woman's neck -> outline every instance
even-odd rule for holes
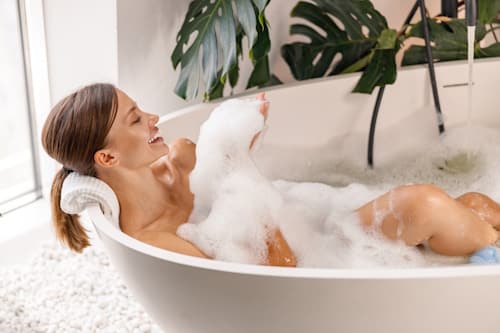
[[[113,174],[113,177],[107,177],[106,181],[114,191],[118,198],[120,206],[120,224],[123,231],[130,235],[147,230],[154,231],[166,231],[174,233],[179,225],[186,222],[192,210],[192,202],[180,202],[173,200],[167,188],[154,175],[151,168],[147,167],[142,169],[130,171],[124,170],[118,173]]]

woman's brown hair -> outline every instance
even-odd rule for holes
[[[46,152],[54,159],[62,164],[62,168],[56,174],[52,185],[50,197],[53,224],[57,238],[74,251],[80,252],[89,245],[89,239],[85,229],[81,225],[78,215],[71,215],[62,211],[60,205],[62,185],[67,175],[74,171],[87,176],[96,176],[96,171],[94,167],[94,153],[105,147],[107,135],[116,116],[117,110],[117,95],[115,87],[110,84],[97,83],[84,87],[64,98],[54,106],[47,118],[42,131],[42,144]]]

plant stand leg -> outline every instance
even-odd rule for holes
[[[441,0],[441,15],[446,16],[452,18],[457,18],[458,12],[458,1],[456,0]]]
[[[403,24],[403,27],[409,25],[419,7],[423,23],[423,30],[426,48],[426,54],[432,89],[436,113],[437,114],[438,128],[440,134],[444,133],[445,129],[441,109],[433,61],[430,37],[425,8],[425,0],[416,0],[413,6]],[[374,165],[373,158],[374,138],[377,118],[383,96],[385,90],[385,86],[379,87],[379,89],[374,108],[371,121],[368,144],[367,161],[369,168],[372,169]]]
[[[419,4],[418,1],[416,1],[413,6],[403,24],[403,27],[405,27],[410,24],[411,21],[415,15],[418,8],[419,8]]]
[[[426,53],[427,61],[431,83],[434,102],[435,109],[437,117],[438,126],[439,134],[444,133],[445,129],[442,114],[439,97],[435,72],[434,67],[433,58],[430,39],[429,27],[428,25],[425,7],[425,0],[417,0],[419,4],[422,21],[423,22],[422,26],[425,42]]]

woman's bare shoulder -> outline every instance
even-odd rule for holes
[[[191,243],[179,237],[175,234],[171,232],[163,231],[156,231],[144,230],[132,236],[141,241],[154,246],[164,249],[182,254],[198,257],[204,258],[208,258],[207,256]]]

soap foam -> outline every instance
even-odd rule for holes
[[[264,129],[264,116],[259,112],[263,101],[253,100],[240,100],[234,99],[223,103],[213,111],[208,119],[201,127],[196,151],[197,159],[195,167],[190,176],[190,184],[194,197],[194,208],[188,222],[178,228],[177,235],[194,243],[208,256],[223,260],[256,264],[265,262],[267,258],[267,245],[268,233],[276,227],[277,213],[282,203],[281,195],[257,169],[251,157],[250,145],[254,136]]]
[[[432,140],[413,150],[401,152],[397,160],[375,170],[367,170],[364,164],[346,153],[335,155],[339,145],[334,141],[315,150],[310,148],[289,150],[265,145],[257,155],[257,169],[252,153],[248,149],[252,137],[264,127],[263,117],[259,114],[260,101],[231,100],[217,107],[201,128],[197,149],[197,163],[190,179],[195,199],[194,209],[189,221],[178,229],[178,234],[197,245],[203,252],[217,259],[248,263],[262,263],[267,256],[266,239],[270,228],[278,225],[297,258],[299,267],[412,267],[428,265],[465,263],[467,258],[440,256],[425,248],[409,247],[401,241],[392,241],[383,236],[376,221],[370,229],[364,231],[354,210],[396,186],[411,183],[434,183],[454,197],[468,191],[481,191],[496,200],[500,199],[500,184],[493,175],[500,166],[500,149],[492,143],[500,141],[500,134],[497,130],[481,128],[467,129],[450,129],[443,139]],[[472,159],[463,159],[464,136],[468,138],[468,150]],[[268,181],[278,175],[287,180]],[[265,178],[258,169],[264,170]]]

